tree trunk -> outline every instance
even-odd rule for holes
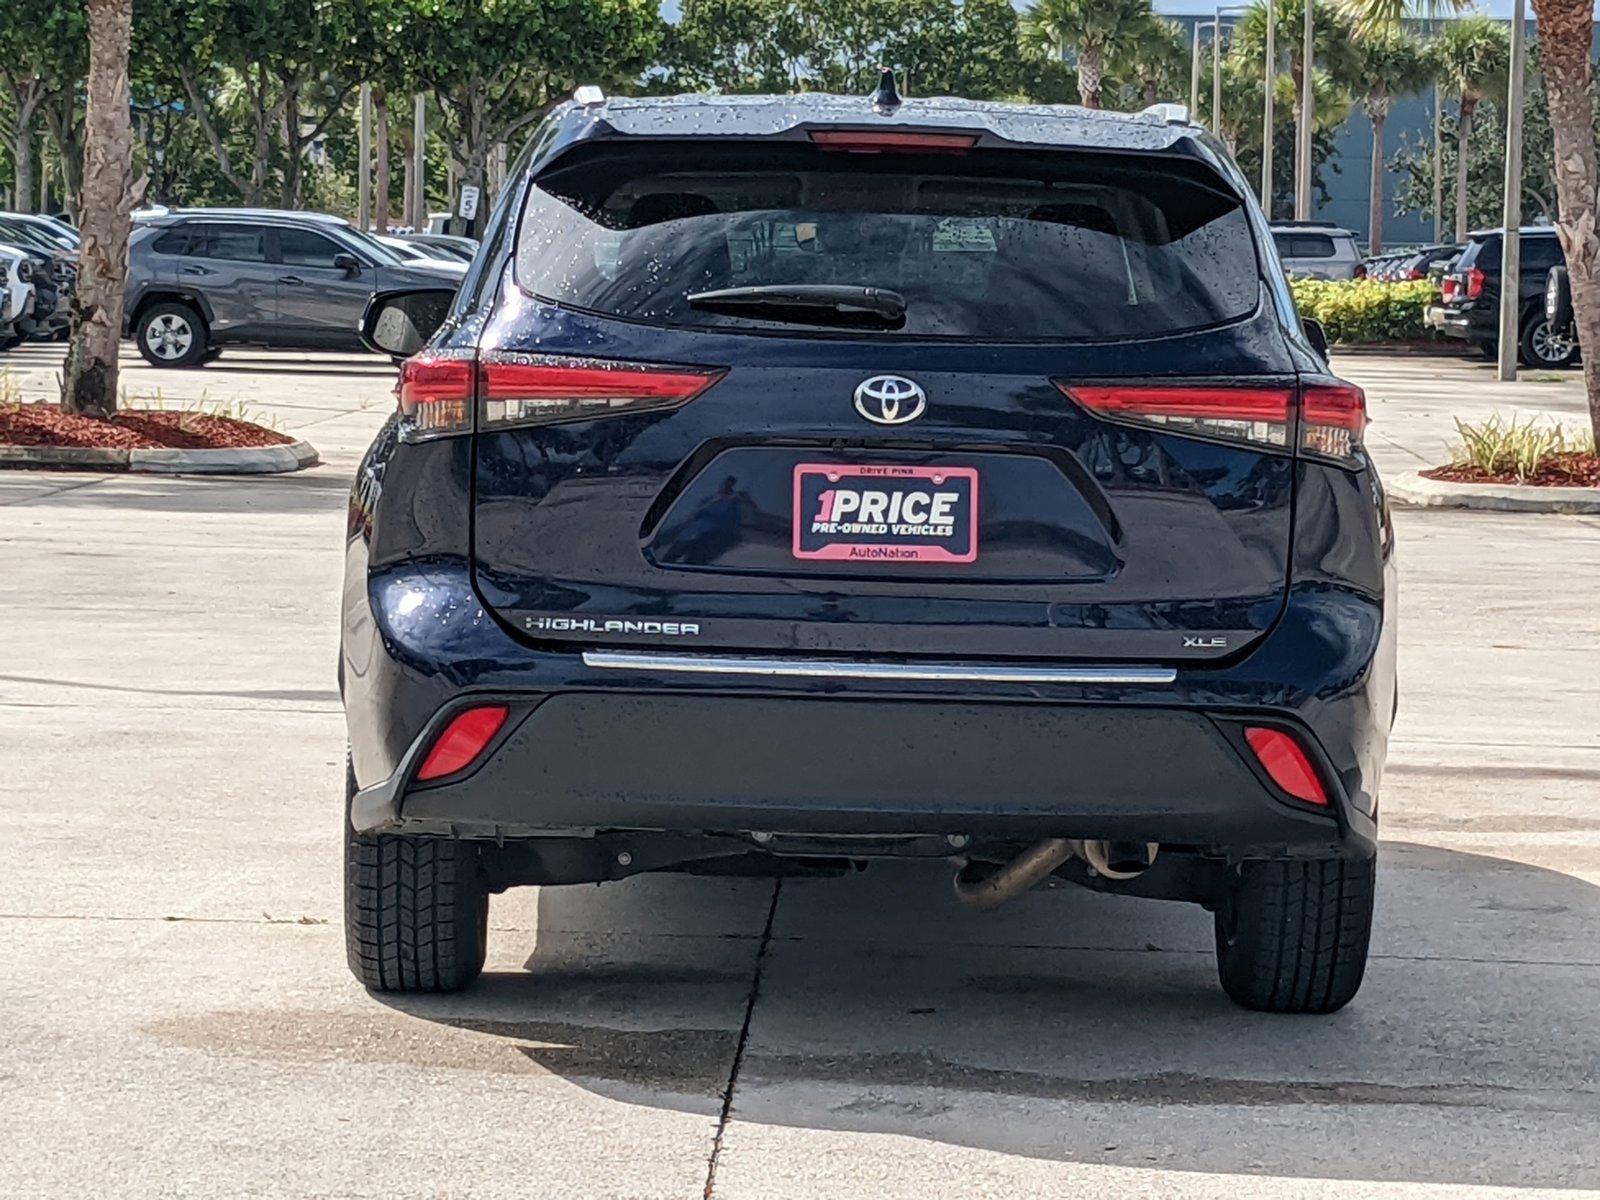
[[[32,211],[34,186],[31,123],[25,123],[19,120],[14,130],[11,144],[14,167],[14,203],[17,211],[27,213]]]
[[[1104,53],[1100,46],[1086,45],[1080,48],[1078,63],[1078,88],[1083,106],[1095,109],[1102,108],[1101,93],[1104,76]]]
[[[1384,188],[1386,161],[1384,146],[1384,137],[1388,108],[1388,100],[1374,101],[1369,111],[1373,138],[1368,206],[1369,244],[1369,255],[1379,255],[1383,250],[1384,220]]]
[[[420,231],[423,221],[419,220],[414,210],[415,183],[414,176],[414,165],[412,156],[408,153],[403,160],[403,189],[402,224],[414,231]]]
[[[1597,189],[1600,185],[1600,159],[1593,129],[1592,0],[1535,0],[1534,7],[1539,24],[1544,82],[1552,129],[1559,219],[1558,231],[1567,262],[1575,320],[1581,349],[1590,421],[1600,448],[1600,233],[1597,229]]]
[[[85,132],[85,176],[82,194],[82,237],[77,285],[72,302],[71,338],[65,366],[61,404],[66,412],[108,417],[116,410],[118,387],[118,357],[128,262],[129,214],[136,201],[131,188],[133,133],[130,118],[129,52],[133,0],[87,0],[89,59]]]
[[[391,151],[389,132],[389,117],[385,91],[381,87],[373,89],[373,103],[376,163],[373,199],[374,205],[374,227],[376,234],[388,234],[389,214],[389,202],[392,177]]]
[[[54,94],[43,108],[47,126],[57,149],[60,167],[63,205],[74,220],[80,219],[84,166],[84,127],[78,118],[76,93],[69,89]],[[41,212],[47,207],[41,202]]]
[[[1469,143],[1477,100],[1464,97],[1460,103],[1457,134],[1457,154],[1455,192],[1455,242],[1462,243],[1466,242],[1469,229],[1468,192]]]

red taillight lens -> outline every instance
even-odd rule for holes
[[[810,135],[814,144],[825,149],[859,153],[905,152],[964,153],[976,144],[979,135],[971,134],[888,131],[815,130]]]
[[[1459,290],[1459,281],[1453,277],[1446,277],[1441,282],[1441,300],[1448,301],[1455,298]]]
[[[470,430],[474,381],[474,367],[470,355],[433,354],[424,352],[401,363],[399,379],[395,390],[401,414],[406,420],[401,432],[405,440],[413,441]]]
[[[1483,291],[1485,282],[1485,274],[1480,268],[1472,268],[1467,274],[1466,296],[1470,299],[1476,299],[1480,297]]]
[[[1363,264],[1359,264],[1355,267],[1353,277],[1356,279],[1364,279],[1368,278],[1368,268]]]
[[[1334,459],[1346,464],[1355,460],[1367,422],[1366,398],[1362,388],[1340,381],[1302,384],[1301,402],[1300,449],[1310,454]]]
[[[1284,791],[1302,801],[1322,806],[1329,806],[1329,797],[1306,751],[1293,736],[1280,730],[1262,727],[1246,727],[1245,735],[1250,748],[1274,782]]]
[[[483,705],[465,710],[452,719],[435,741],[417,775],[419,781],[431,780],[454,774],[473,763],[504,724],[510,711],[506,705]]]
[[[1296,390],[1286,387],[1143,384],[1121,385],[1080,384],[1056,379],[1056,387],[1094,415],[1120,423],[1159,428],[1169,432],[1281,450],[1290,449],[1289,430],[1296,400]],[[1361,389],[1339,380],[1305,383],[1299,390],[1300,419],[1299,450],[1348,464],[1354,461],[1366,423],[1365,397]]]
[[[1408,270],[1407,277],[1410,280],[1421,280],[1426,278],[1425,273],[1419,268],[1413,267]]]
[[[587,419],[677,407],[708,389],[725,372],[664,367],[611,361],[487,353],[480,366],[480,410],[484,429]]]
[[[1159,427],[1175,432],[1284,449],[1288,448],[1288,426],[1294,394],[1289,387],[1240,387],[1197,385],[1088,385],[1054,381],[1059,390],[1096,415],[1118,422]]]

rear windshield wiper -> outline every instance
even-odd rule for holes
[[[905,324],[906,300],[898,293],[884,288],[830,284],[802,285],[774,284],[725,288],[691,294],[686,298],[691,307],[735,315],[757,316],[765,320],[862,328],[899,329]]]

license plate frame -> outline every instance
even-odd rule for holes
[[[978,559],[979,473],[976,467],[804,462],[795,465],[793,476],[792,551],[796,560],[859,564],[969,564]],[[863,515],[871,520],[839,519]],[[881,504],[870,494],[881,493]],[[830,501],[824,493],[835,492]],[[937,519],[949,515],[948,523]]]

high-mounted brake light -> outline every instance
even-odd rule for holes
[[[506,705],[482,705],[465,710],[454,717],[436,739],[416,776],[419,781],[428,781],[457,773],[476,761],[506,721],[510,711]]]
[[[702,393],[725,374],[720,370],[701,370],[613,361],[495,353],[485,354],[479,369],[480,418],[485,429],[597,418],[676,408]]]
[[[1306,751],[1292,735],[1277,729],[1253,726],[1245,728],[1245,737],[1252,751],[1277,786],[1290,795],[1305,802],[1327,807],[1330,802],[1327,792]]]
[[[1291,449],[1290,431],[1299,406],[1299,451],[1349,465],[1355,462],[1366,422],[1365,396],[1361,389],[1334,379],[1304,383],[1298,390],[1288,386],[1232,386],[1205,384],[1084,384],[1055,380],[1057,389],[1096,416],[1119,423],[1159,428],[1168,432],[1283,451]]]
[[[941,153],[964,153],[978,142],[978,134],[889,131],[814,130],[810,135],[813,143],[822,148],[855,153],[908,152]]]

